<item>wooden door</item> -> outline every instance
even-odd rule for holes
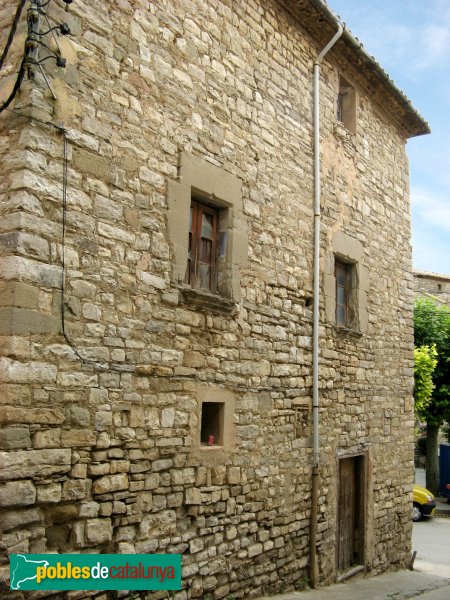
[[[337,559],[338,572],[342,574],[352,567],[361,564],[361,542],[362,532],[361,528],[362,520],[362,457],[358,456],[339,460],[339,486],[338,509],[338,536]]]

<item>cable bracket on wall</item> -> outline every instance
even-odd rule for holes
[[[30,5],[27,11],[27,33],[25,41],[23,54],[12,91],[5,101],[0,106],[0,113],[8,108],[18,94],[26,74],[29,80],[34,80],[37,69],[41,74],[54,99],[57,99],[43,65],[47,61],[53,59],[58,67],[62,68],[66,67],[66,60],[62,55],[58,42],[57,35],[66,36],[71,34],[70,28],[67,23],[60,23],[48,14],[46,8],[51,4],[52,0],[30,0]],[[0,68],[2,67],[13,41],[26,0],[20,0],[10,31],[5,48],[0,58]],[[51,34],[56,44],[57,50],[51,49],[47,39]],[[62,0],[66,6],[66,12],[74,0]],[[40,49],[45,51],[46,56],[40,57]],[[44,20],[47,25],[46,30],[42,31]],[[55,22],[54,27],[49,21]]]

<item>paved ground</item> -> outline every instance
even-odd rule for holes
[[[351,580],[345,583],[337,584],[315,590],[296,592],[261,598],[258,600],[404,600],[415,598],[422,600],[450,600],[450,505],[444,500],[437,499],[438,516],[433,517],[414,524],[412,546],[417,553],[414,565],[414,571],[405,571],[385,574],[375,577],[365,579]],[[416,470],[416,480],[421,486],[424,482],[424,475],[423,470]]]
[[[423,573],[445,578],[450,578],[450,518],[437,516],[422,521],[414,524],[413,531],[412,548],[418,552],[414,565],[414,569]],[[450,592],[448,597],[450,600]]]
[[[446,579],[432,575],[415,571],[404,571],[391,574],[386,574],[376,577],[332,585],[324,588],[302,592],[295,592],[259,599],[260,600],[405,600],[418,597],[422,600],[450,600],[450,578]]]

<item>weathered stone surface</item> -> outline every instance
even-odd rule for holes
[[[96,437],[95,432],[85,429],[73,429],[71,430],[63,430],[61,433],[61,442],[64,447],[78,447],[91,446],[95,445]]]
[[[45,448],[56,448],[60,447],[61,441],[61,432],[60,428],[53,428],[48,430],[38,431],[35,434],[33,438],[33,444],[34,448],[38,449]]]
[[[12,529],[29,526],[42,521],[42,515],[39,510],[30,508],[28,509],[12,510],[8,511],[3,509],[2,514],[1,527],[2,531],[8,531]]]
[[[0,484],[0,506],[10,506],[31,505],[35,503],[36,497],[36,490],[33,484],[29,481],[25,480],[26,481],[12,481],[4,484]]]
[[[106,518],[99,518],[97,519],[88,519],[86,522],[86,537],[87,541],[93,544],[100,544],[112,540],[112,527],[110,519]]]
[[[61,501],[62,493],[61,484],[55,484],[41,485],[37,486],[37,501],[40,503],[57,503]]]
[[[185,492],[185,504],[190,505],[198,505],[202,503],[201,491],[195,488],[188,488]]]
[[[31,442],[30,435],[28,427],[5,427],[0,429],[0,449],[7,450],[17,449],[31,447]]]
[[[9,406],[0,406],[0,420],[5,423],[30,423],[53,424],[60,424],[64,422],[64,414],[60,411],[48,409],[21,408]]]
[[[63,474],[70,470],[71,451],[67,449],[56,449],[54,450],[33,450],[27,451],[5,452],[0,452],[0,480],[17,479],[21,479],[27,477],[33,478],[43,476],[48,476],[54,474]]]
[[[90,480],[83,479],[79,480],[71,480],[67,481],[63,484],[62,491],[62,500],[79,500],[87,498],[89,494],[90,490],[92,484]]]
[[[128,478],[126,474],[116,474],[114,475],[106,475],[96,480],[93,485],[93,493],[98,494],[102,494],[128,489],[129,485]]]
[[[6,382],[10,381],[17,383],[55,383],[57,372],[56,366],[41,362],[41,363],[36,362],[24,363],[5,358],[0,358],[0,380]]]

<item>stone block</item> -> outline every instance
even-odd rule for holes
[[[31,443],[30,432],[28,427],[5,427],[0,429],[0,449],[5,450],[18,449],[23,448],[27,448],[31,447]]]
[[[248,557],[251,558],[260,554],[263,552],[263,545],[262,543],[258,543],[249,546],[247,552],[248,550]]]
[[[62,492],[62,500],[81,500],[87,498],[89,494],[92,483],[91,480],[86,480],[76,479],[74,480],[69,480],[63,483]]]
[[[58,428],[51,429],[42,431],[37,431],[33,437],[33,444],[34,448],[38,449],[45,448],[56,448],[60,447],[61,443],[61,430],[62,429]]]
[[[2,511],[1,525],[3,532],[9,531],[18,527],[23,528],[30,527],[30,526],[43,521],[43,516],[40,510],[36,509],[20,509],[16,510]]]
[[[39,308],[39,288],[24,283],[13,281],[9,281],[0,283],[0,307],[11,307],[35,310]]]
[[[185,351],[183,358],[183,365],[187,367],[198,368],[202,368],[205,364],[205,357],[201,353],[194,351]]]
[[[65,447],[83,447],[94,446],[96,442],[96,437],[95,432],[85,429],[74,429],[72,430],[63,430],[61,433],[61,444]]]
[[[27,408],[8,406],[0,406],[0,421],[4,423],[9,423],[20,424],[24,423],[31,424],[44,424],[48,425],[55,424],[62,424],[64,421],[64,415],[61,411],[49,409]]]
[[[6,382],[23,383],[34,383],[32,384],[43,383],[50,384],[56,381],[57,370],[56,366],[45,363],[31,362],[23,363],[2,357],[0,360],[0,381]]]
[[[174,424],[175,414],[175,409],[173,408],[166,408],[162,410],[161,417],[161,427],[171,428]]]
[[[201,538],[195,538],[189,542],[189,550],[191,554],[194,554],[203,550],[204,546],[204,540]]]
[[[59,318],[34,310],[30,310],[22,308],[8,307],[0,307],[0,335],[28,335],[30,334],[59,333],[61,325]]]
[[[166,288],[166,284],[165,280],[151,273],[147,272],[142,272],[140,276],[141,281],[146,285],[157,289],[162,290]]]
[[[79,509],[77,505],[73,504],[66,504],[53,507],[47,513],[50,521],[56,524],[63,524],[71,522],[78,518]]]
[[[0,484],[0,506],[10,506],[31,505],[35,503],[36,497],[36,491],[35,487],[31,481],[12,481],[4,484]]]
[[[170,469],[173,465],[173,460],[171,459],[162,459],[160,460],[153,461],[152,465],[152,469],[155,473],[156,472],[162,471]]]
[[[176,531],[176,513],[172,510],[163,510],[156,514],[152,514],[144,516],[140,524],[138,537],[141,539],[156,538],[160,536],[164,536],[173,535]]]
[[[80,506],[79,514],[80,518],[85,517],[89,517],[94,518],[92,517],[97,517],[99,513],[100,506],[97,502],[91,501],[87,502],[83,502]]]
[[[71,451],[67,449],[48,449],[43,450],[37,450],[6,452],[0,452],[0,480],[21,479],[25,477],[31,478],[35,477],[66,473],[70,470],[71,464]]]
[[[241,483],[241,471],[239,467],[228,467],[227,470],[227,480],[229,484],[233,485],[237,485]]]
[[[84,463],[78,463],[73,466],[71,470],[70,475],[72,478],[82,479],[86,479],[87,475],[87,469],[88,465]]]
[[[94,519],[88,519],[86,522],[86,526],[85,533],[87,542],[94,544],[99,544],[107,542],[112,540],[112,526],[110,518],[96,518]]]
[[[202,496],[200,491],[196,488],[189,488],[185,490],[185,504],[188,505],[198,505],[202,504]]]
[[[67,422],[72,426],[81,428],[90,426],[90,412],[88,409],[75,405],[66,408],[66,416]]]
[[[124,502],[118,501],[114,501],[113,504],[112,510],[112,514],[126,514],[127,510],[126,504]]]
[[[97,411],[94,416],[95,424],[95,429],[98,431],[108,430],[112,424],[112,411]]]
[[[110,163],[107,158],[103,157],[96,153],[80,148],[75,148],[73,154],[73,166],[83,172],[91,174],[99,178],[104,179],[108,177],[110,169]]]
[[[62,491],[61,484],[57,483],[53,483],[55,484],[40,485],[36,487],[37,495],[37,503],[56,503],[60,502],[62,495]]]
[[[129,485],[128,476],[124,473],[122,474],[106,475],[96,480],[93,485],[93,494],[102,494],[114,492],[119,490],[123,490],[128,489]]]

